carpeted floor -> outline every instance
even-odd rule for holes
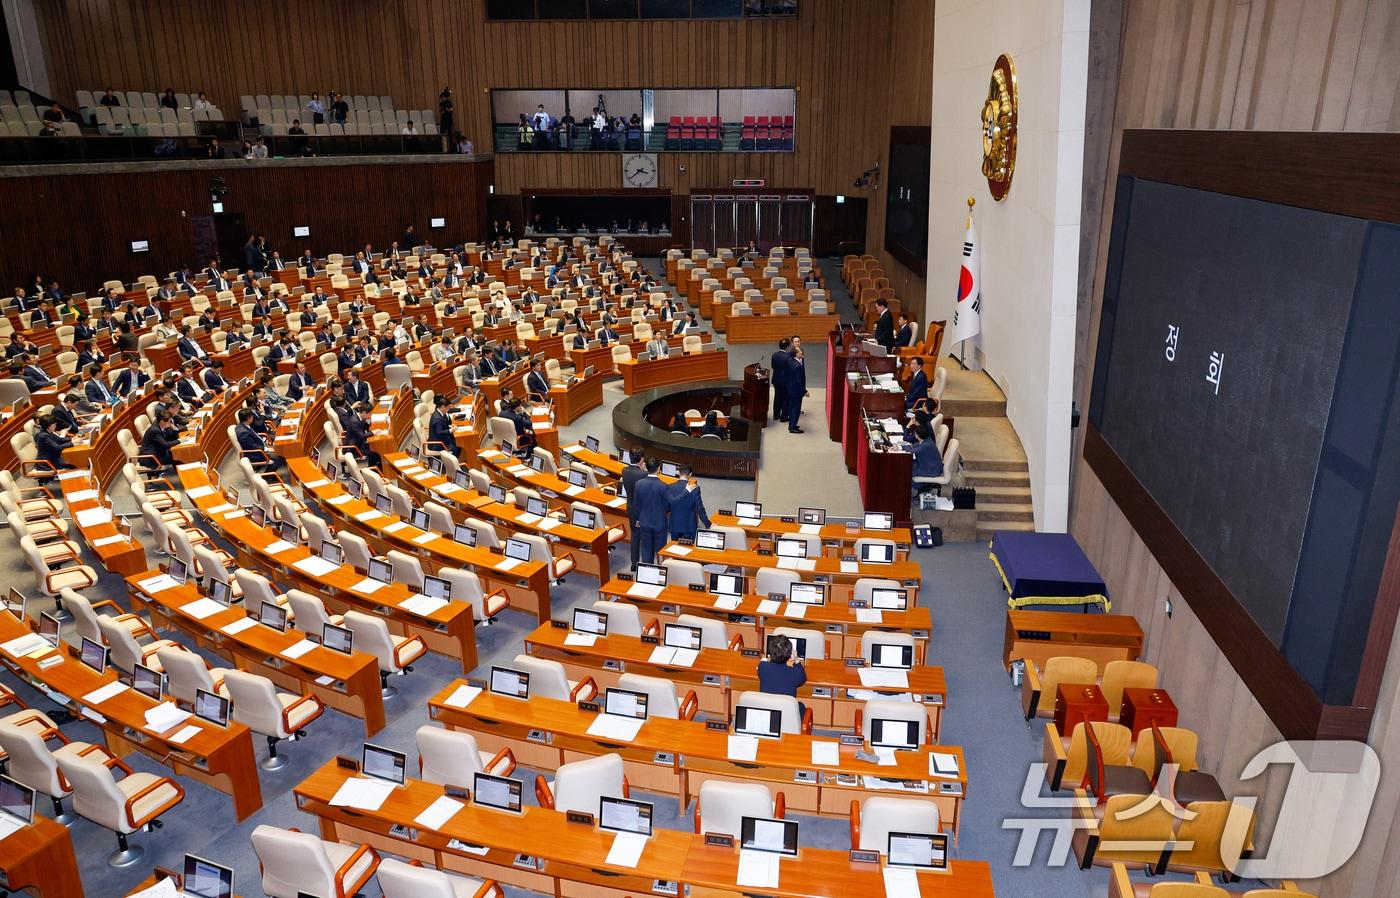
[[[1031,866],[1013,866],[1020,833],[1003,828],[1003,820],[1023,816],[1057,820],[1064,811],[1022,810],[1021,786],[1040,753],[1039,731],[1021,720],[1018,698],[999,662],[1006,602],[983,544],[968,543],[915,552],[925,583],[919,600],[931,607],[935,624],[929,661],[944,666],[950,683],[943,742],[965,748],[970,781],[957,857],[987,860],[992,865],[997,895],[1006,898],[1105,896],[1106,873],[1044,866],[1052,836],[1043,834]],[[186,800],[164,817],[165,829],[131,839],[150,851],[144,862],[121,871],[106,866],[105,858],[116,845],[112,834],[87,821],[78,821],[71,829],[87,894],[104,898],[125,894],[157,864],[174,868],[185,852],[194,852],[236,868],[235,889],[246,898],[262,894],[249,834],[260,823],[314,830],[316,821],[296,811],[290,789],[334,754],[353,750],[365,740],[360,721],[331,711],[311,726],[307,738],[285,747],[286,768],[261,774],[264,808],[239,825],[233,822],[230,802],[215,790],[186,780]],[[769,427],[758,494],[771,511],[790,510],[801,504],[823,505],[836,513],[850,513],[855,481],[839,465],[821,426],[822,406],[814,393],[803,420],[811,419],[805,435],[793,436]],[[427,655],[409,676],[395,680],[401,694],[385,703],[389,722],[373,741],[416,755],[414,733],[427,722],[425,699],[458,673],[451,661]],[[517,655],[533,620],[525,615],[506,613],[497,626],[477,630],[481,670]],[[800,845],[844,849],[850,844],[846,820],[800,817]],[[564,430],[565,442],[590,433],[608,439],[610,406],[621,394],[620,386],[607,386],[605,405]],[[597,585],[589,578],[573,577],[552,592],[555,617],[566,617],[571,606],[594,600]],[[705,480],[702,487],[711,510],[754,495],[752,482]],[[33,581],[9,535],[0,536],[0,573],[16,584]],[[661,827],[691,829],[671,797],[650,796],[656,803],[656,821]],[[122,582],[109,574],[89,594],[127,604]],[[0,676],[37,708],[51,708],[53,704],[6,672]],[[101,739],[94,726],[80,722],[63,726],[72,739]],[[758,347],[744,347],[731,357],[732,376],[757,355]],[[827,277],[848,315],[850,310],[834,266],[827,265]],[[130,760],[134,768],[161,774],[164,769],[140,756]],[[130,497],[117,495],[118,512],[130,509]],[[266,749],[261,738],[256,743],[259,759]],[[521,770],[516,775],[533,779],[534,771]],[[808,382],[820,383],[813,370]],[[373,884],[366,894],[379,895]]]

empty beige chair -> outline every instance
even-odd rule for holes
[[[350,610],[345,613],[345,625],[352,630],[355,649],[375,656],[379,663],[382,692],[387,699],[397,695],[397,690],[387,684],[390,675],[403,675],[412,670],[411,664],[426,653],[426,646],[418,636],[399,636],[391,634],[383,618]]]
[[[514,772],[516,764],[513,752],[507,747],[493,754],[479,750],[475,737],[469,732],[449,730],[425,724],[416,731],[416,742],[419,753],[420,778],[428,782],[444,785],[458,785],[470,787],[476,773],[486,773],[499,776],[509,776]]]
[[[602,797],[629,798],[629,787],[624,772],[624,765],[620,754],[607,754],[559,765],[552,785],[542,776],[537,776],[535,782],[536,799],[541,807],[565,812],[578,811],[597,815]]]
[[[22,552],[34,576],[36,588],[45,595],[59,600],[59,610],[65,615],[60,598],[61,591],[66,588],[81,591],[89,588],[98,582],[96,572],[88,565],[76,564],[65,567],[59,566],[77,557],[57,559],[52,564],[47,560],[31,536],[21,535],[18,541]]]
[[[611,347],[611,358],[615,367],[620,363],[632,360],[633,354],[630,345],[624,344],[616,344]]]
[[[683,337],[682,346],[682,350],[684,355],[693,355],[703,353],[703,341],[701,336],[696,334],[687,334]]]
[[[674,681],[666,678],[629,673],[619,675],[618,688],[643,693],[648,696],[647,713],[649,717],[692,720],[698,710],[698,697],[694,690],[688,690],[684,699],[679,699]]]
[[[871,664],[877,646],[896,646],[910,649],[912,658],[917,662],[918,658],[918,649],[916,640],[912,633],[896,631],[876,630],[867,630],[861,636],[861,654],[867,664]]]
[[[863,549],[868,546],[883,547],[887,554],[883,556],[893,560],[895,557],[896,545],[893,540],[876,538],[860,538],[855,541],[854,548],[854,553],[858,559],[864,558]],[[809,558],[811,553],[809,548]]]
[[[70,742],[47,716],[36,711],[25,714],[12,714],[0,720],[0,748],[6,759],[8,776],[50,798],[54,812],[54,819],[67,826],[76,821],[76,815],[64,808],[62,800],[71,794],[71,788],[60,774],[57,757],[94,755],[104,761],[111,757],[104,747],[83,742]],[[52,751],[47,743],[49,738],[61,744]]]
[[[722,525],[714,525],[710,529],[725,535],[724,550],[747,550],[748,546],[747,534],[741,527]]]
[[[111,617],[113,621],[127,627],[137,639],[144,637],[155,639],[156,635],[147,622],[137,614],[124,612],[114,601],[107,599],[93,602],[85,596],[70,589],[65,589],[60,592],[65,608],[72,613],[77,633],[80,638],[86,638],[101,644],[106,644],[98,623],[99,609],[108,608],[112,609]]]
[[[736,715],[739,708],[748,708],[779,712],[779,733],[810,733],[812,724],[812,711],[810,707],[805,709],[805,714],[800,710],[798,700],[793,696],[771,694],[755,691],[742,691],[735,701]]]
[[[599,689],[595,680],[589,676],[578,682],[568,680],[564,667],[560,662],[550,659],[545,659],[519,653],[512,660],[510,667],[529,675],[529,693],[531,697],[539,697],[574,703],[580,700],[591,700],[599,694]]]
[[[201,656],[194,652],[186,651],[179,647],[161,646],[155,653],[166,676],[166,687],[168,694],[178,702],[188,706],[193,706],[199,689],[229,697],[229,693],[223,681],[228,669],[220,668],[211,668]]]
[[[708,649],[728,649],[743,646],[742,637],[737,633],[732,640],[728,637],[726,628],[723,621],[707,615],[679,614],[675,622],[680,625],[697,628],[701,630],[701,647]]]
[[[591,610],[607,617],[607,634],[639,638],[642,634],[642,626],[639,609],[635,606],[627,602],[598,600],[592,603]]]
[[[161,647],[178,651],[184,648],[171,640],[157,639],[143,645],[137,639],[135,634],[125,623],[107,615],[100,615],[96,621],[105,644],[111,649],[110,661],[117,669],[129,675],[133,673],[135,665],[139,663],[159,671],[164,669],[156,653]],[[154,634],[149,629],[143,632]]]
[[[565,576],[575,569],[577,563],[571,551],[555,557],[551,552],[550,544],[543,536],[525,533],[517,533],[513,537],[530,545],[530,561],[546,564],[549,578],[556,584],[563,583]]]
[[[450,874],[431,868],[390,858],[381,862],[377,870],[377,881],[386,898],[503,898],[503,893],[499,885],[493,880],[483,880],[456,874]]]
[[[760,783],[738,783],[721,780],[712,779],[704,781],[699,790],[694,818],[694,829],[697,834],[706,833],[729,835],[737,839],[741,833],[742,818],[747,817],[784,819],[785,815],[785,794],[779,790],[776,800],[767,786]]]
[[[620,525],[608,527],[606,518],[603,514],[601,509],[594,505],[579,501],[573,501],[571,505],[571,511],[581,511],[590,514],[597,527],[606,527],[608,548],[626,539],[627,535],[626,529]]]
[[[667,571],[667,585],[687,586],[694,585],[704,586],[707,582],[704,570],[701,564],[683,559],[666,558],[662,560],[661,564]]]
[[[344,625],[343,615],[327,613],[323,600],[319,597],[295,588],[287,591],[285,598],[295,618],[297,629],[311,636],[320,638],[324,631],[324,626],[329,623],[339,627]]]
[[[902,583],[891,579],[863,577],[857,579],[853,585],[853,600],[862,601],[869,607],[871,603],[873,590],[878,589],[902,589]]]
[[[115,867],[127,867],[140,861],[146,853],[143,846],[130,847],[127,836],[138,830],[160,826],[157,818],[183,800],[185,790],[173,779],[148,773],[135,773],[123,762],[93,753],[88,755],[58,756],[57,761],[63,777],[72,789],[74,811],[83,817],[114,832],[118,839],[119,849],[108,857],[108,864]],[[115,778],[113,768],[120,768],[125,775],[120,781]]]
[[[887,853],[890,832],[933,834],[940,832],[940,815],[937,805],[928,800],[873,796],[863,801],[852,800],[850,814],[851,850],[879,851],[882,855]]]
[[[873,699],[865,702],[855,715],[855,730],[871,744],[888,741],[882,738],[880,733],[876,731],[880,723],[890,721],[915,724],[916,747],[929,741],[928,713],[920,703],[885,699]]]
[[[323,713],[324,707],[317,697],[309,694],[300,696],[279,692],[271,680],[255,674],[239,670],[227,670],[224,676],[224,684],[232,701],[232,716],[234,720],[265,736],[268,742],[269,756],[259,765],[266,770],[277,770],[286,765],[286,760],[277,754],[278,741],[300,739],[307,725]]]
[[[418,557],[396,550],[388,550],[386,557],[392,567],[394,581],[406,585],[414,592],[422,591],[424,582],[424,572]]]
[[[486,593],[477,574],[473,571],[459,568],[440,568],[437,575],[448,580],[451,585],[451,599],[468,603],[472,606],[474,616],[478,623],[488,627],[494,623],[494,618],[502,611],[510,607],[510,600],[504,590],[497,590],[491,594]]]
[[[310,834],[260,824],[251,834],[252,843],[262,869],[262,891],[271,898],[296,898],[303,894],[342,898],[348,898],[361,891],[374,875],[380,861],[379,855],[368,845],[351,846],[323,840]]]
[[[503,443],[508,443],[513,447],[518,447],[518,437],[514,422],[507,418],[499,416],[490,418],[490,433],[499,448]]]
[[[828,654],[825,635],[822,631],[814,629],[787,627],[777,627],[772,630],[770,634],[786,636],[794,642],[794,653],[809,660],[825,660]]]

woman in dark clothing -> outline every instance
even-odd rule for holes
[[[767,658],[758,664],[759,690],[766,693],[796,697],[797,690],[805,684],[807,678],[803,664],[794,654],[792,641],[786,636],[776,635],[767,639]],[[799,719],[805,718],[805,705],[799,701]]]

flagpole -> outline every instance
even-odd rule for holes
[[[975,198],[970,196],[967,199],[968,212],[965,218],[964,228],[965,232],[971,227],[972,214],[972,210],[975,204]],[[956,355],[951,355],[958,362],[960,369],[964,371],[968,370],[962,356]],[[965,344],[966,340],[961,340],[958,344]]]

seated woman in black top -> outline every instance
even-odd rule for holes
[[[718,419],[719,414],[717,410],[711,410],[706,414],[705,421],[700,430],[700,435],[714,435],[724,439],[727,435],[724,428],[719,424]]]
[[[796,697],[797,690],[806,683],[807,678],[803,664],[796,658],[792,641],[787,636],[775,635],[767,639],[767,658],[758,664],[759,691],[767,693]],[[799,701],[799,719],[805,717],[805,705]]]

